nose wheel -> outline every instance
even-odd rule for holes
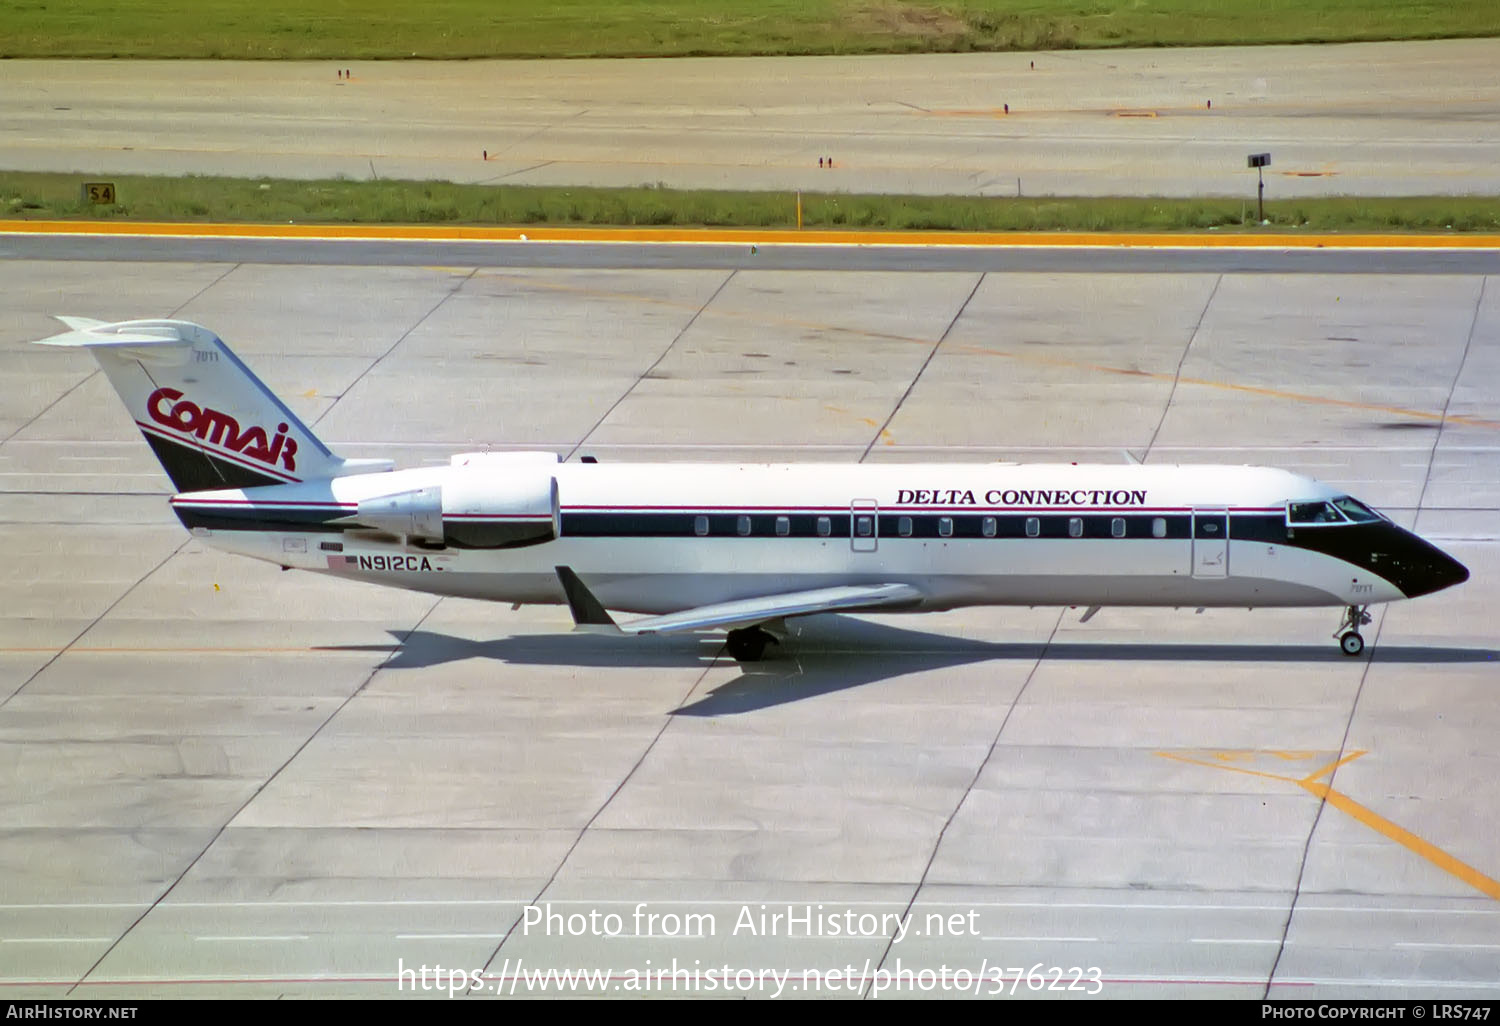
[[[1372,618],[1365,606],[1348,606],[1345,611],[1343,620],[1334,635],[1339,641],[1341,651],[1348,656],[1359,656],[1364,648],[1364,640],[1358,631],[1359,627],[1369,624]]]

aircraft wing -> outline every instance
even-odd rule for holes
[[[706,605],[618,624],[568,566],[555,567],[567,596],[578,630],[633,634],[670,633],[754,625],[781,618],[827,612],[848,612],[914,605],[923,598],[922,592],[910,585],[895,583],[835,586]]]

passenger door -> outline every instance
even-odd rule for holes
[[[1220,578],[1229,576],[1229,515],[1227,510],[1207,510],[1195,509],[1192,514],[1193,524],[1192,555],[1192,575],[1196,578]]]

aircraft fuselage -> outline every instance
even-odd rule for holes
[[[930,610],[969,605],[1360,606],[1425,594],[1467,578],[1463,567],[1416,535],[1377,515],[1355,520],[1333,503],[1348,498],[1311,479],[1269,468],[1213,466],[1049,465],[829,465],[557,464],[535,454],[483,454],[462,465],[177,496],[172,505],[184,524],[213,546],[286,566],[438,594],[523,603],[563,603],[556,567],[577,566],[604,606],[649,614],[792,591],[861,583],[908,583],[924,596],[912,609]]]

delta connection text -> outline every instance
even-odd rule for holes
[[[1099,489],[1077,488],[1055,489],[992,489],[980,492],[963,488],[933,489],[898,489],[895,504],[899,506],[1072,507],[1108,506],[1112,507],[1145,506],[1147,497],[1147,489]]]
[[[728,913],[658,912],[642,901],[630,913],[604,913],[597,909],[570,912],[555,910],[551,904],[525,906],[522,923],[523,935],[560,936],[705,938],[710,937],[890,937],[898,944],[905,940],[914,923],[910,912],[861,912],[847,908],[829,908],[822,904],[784,905],[742,904],[730,924]],[[919,936],[979,936],[978,912],[970,910],[951,913],[929,913],[922,917],[915,932]]]

